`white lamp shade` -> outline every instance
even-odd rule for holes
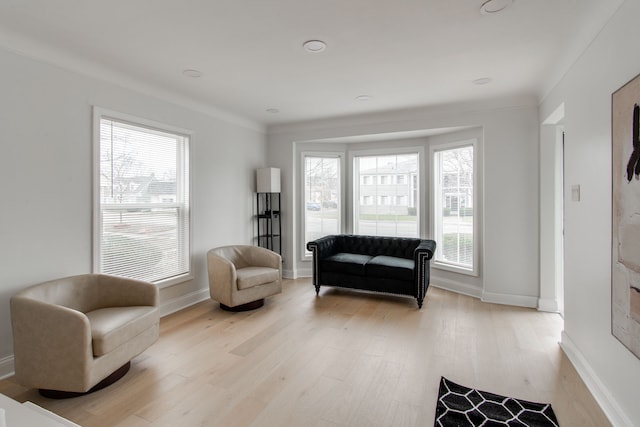
[[[262,169],[257,169],[256,173],[257,193],[281,193],[280,168],[260,168]]]

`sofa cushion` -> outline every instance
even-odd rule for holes
[[[241,268],[236,270],[237,278],[237,284],[238,290],[247,289],[258,285],[262,285],[279,280],[280,274],[278,269],[267,267],[259,267],[254,266]]]
[[[326,258],[322,262],[322,269],[325,271],[335,272],[354,275],[365,275],[365,266],[372,258],[371,256],[367,255],[348,253],[337,253]]]
[[[121,345],[129,341],[151,327],[159,321],[159,315],[156,307],[146,306],[130,306],[126,307],[114,307],[98,309],[85,313],[89,320],[91,326],[92,344],[93,353],[94,357],[102,356],[112,351]]]
[[[366,273],[368,276],[409,281],[413,280],[414,274],[414,261],[407,259],[381,255],[375,257],[368,262],[366,266]]]

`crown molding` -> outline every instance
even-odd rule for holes
[[[130,76],[115,69],[101,65],[73,54],[68,51],[54,47],[13,32],[4,28],[0,28],[0,49],[39,62],[46,63],[67,71],[112,84],[148,96],[177,105],[228,123],[234,124],[266,135],[266,126],[254,121],[223,110],[215,106],[201,102],[180,94],[143,81]]]

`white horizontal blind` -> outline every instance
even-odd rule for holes
[[[465,269],[474,269],[474,263],[474,147],[470,145],[436,152],[434,156],[435,188],[435,238],[438,243],[435,259],[441,263]]]
[[[340,233],[342,227],[341,220],[341,194],[340,157],[304,155],[304,194],[305,206],[304,215],[305,233],[304,240],[305,256],[311,256],[311,252],[306,249],[306,243],[327,235]]]
[[[190,266],[189,223],[189,188],[188,137],[186,136],[103,117],[99,121],[99,220],[97,242],[99,272],[155,282],[159,282],[189,273]]]

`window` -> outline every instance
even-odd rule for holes
[[[304,173],[304,198],[305,202],[304,219],[305,257],[312,254],[306,250],[306,243],[324,236],[341,233],[341,177],[340,172],[341,158],[336,156],[321,156],[303,155]]]
[[[133,120],[117,114],[106,115],[96,109],[96,123],[98,131],[95,144],[95,192],[94,271],[164,284],[172,284],[186,279],[190,273],[189,150],[189,138],[184,131],[176,132],[159,125],[134,124]]]
[[[397,236],[402,237],[419,237],[420,233],[418,214],[419,199],[418,194],[419,157],[418,153],[408,153],[406,154],[374,155],[360,155],[354,157],[354,171],[356,178],[353,183],[360,183],[364,181],[357,176],[377,176],[372,185],[365,186],[361,185],[354,188],[354,221],[354,234]],[[397,175],[412,177],[393,184],[390,177]]]
[[[474,147],[472,143],[434,151],[433,155],[434,169],[434,223],[435,239],[438,243],[435,258],[436,263],[462,270],[474,271],[476,266],[475,260],[474,203]]]

